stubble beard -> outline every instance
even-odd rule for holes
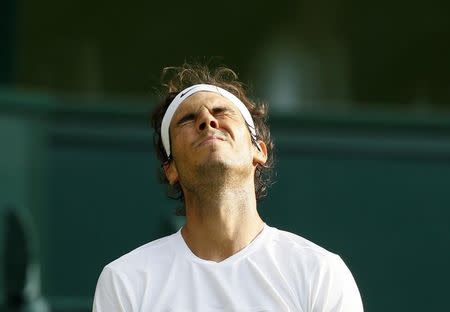
[[[251,169],[242,164],[231,164],[219,159],[214,159],[201,164],[196,167],[193,175],[188,179],[184,179],[183,187],[198,198],[212,199],[217,198],[232,191],[243,187],[244,182],[252,173]]]

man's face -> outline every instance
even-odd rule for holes
[[[250,133],[244,120],[238,108],[226,98],[212,92],[199,92],[192,95],[181,104],[173,116],[170,127],[171,146],[173,159],[166,169],[166,174],[170,183],[174,184],[184,177],[200,174],[219,173],[223,170],[233,169],[237,172],[245,172],[254,173],[254,168],[258,163],[263,164],[267,157],[264,142],[259,142],[262,151],[258,151],[252,143]]]

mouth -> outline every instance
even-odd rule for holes
[[[224,141],[226,140],[222,137],[217,135],[210,135],[203,139],[199,142],[198,146],[208,145],[209,144],[213,144],[217,142]]]

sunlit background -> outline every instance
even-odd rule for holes
[[[198,1],[26,1],[0,0],[0,9],[0,305],[7,311],[90,311],[97,278],[104,265],[144,243],[176,231],[184,221],[173,213],[178,204],[165,198],[165,187],[158,183],[149,114],[158,102],[159,78],[163,67],[180,65],[186,60],[228,65],[245,81],[253,98],[270,103],[270,122],[276,146],[276,182],[258,209],[267,223],[303,236],[342,256],[359,285],[366,311],[447,311],[450,274],[450,3],[443,1],[281,1],[272,2],[231,0],[224,2]]]

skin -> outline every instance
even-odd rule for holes
[[[170,126],[171,145],[173,159],[164,169],[170,184],[180,182],[184,194],[186,210],[186,223],[182,228],[181,233],[187,245],[195,255],[202,259],[219,262],[231,256],[247,246],[261,231],[264,224],[257,211],[254,180],[256,165],[263,165],[267,159],[267,150],[264,142],[258,141],[260,152],[251,141],[251,135],[239,110],[227,99],[215,93],[209,92],[199,92],[192,95],[183,102],[175,113]]]

